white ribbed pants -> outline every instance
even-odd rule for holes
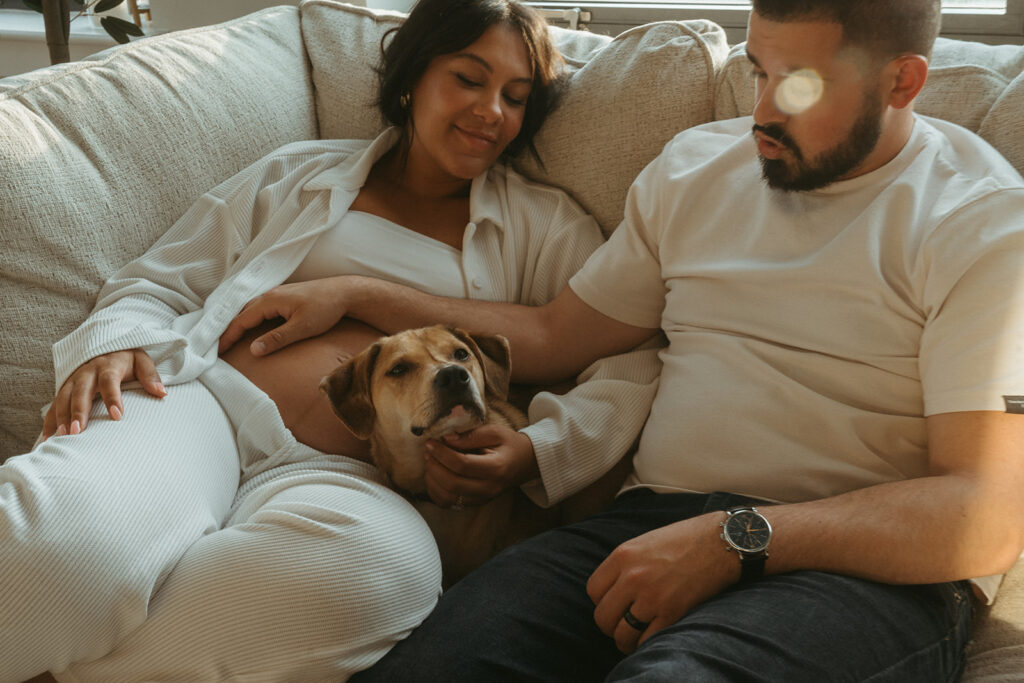
[[[440,596],[441,572],[435,544],[421,516],[402,498],[384,486],[376,468],[356,460],[325,455],[293,440],[269,398],[226,364],[220,361],[199,380],[170,388],[161,401],[136,390],[124,393],[125,417],[119,422],[110,421],[98,401],[86,430],[80,435],[53,438],[0,466],[0,683],[19,681],[51,669],[59,681],[340,681],[373,663],[424,619]]]

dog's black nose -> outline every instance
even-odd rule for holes
[[[435,387],[439,390],[455,390],[463,388],[470,383],[470,375],[464,367],[456,365],[448,365],[437,372],[433,382]]]

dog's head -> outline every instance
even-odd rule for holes
[[[510,370],[508,341],[502,336],[474,335],[456,328],[435,326],[405,331],[382,339],[342,364],[321,381],[320,389],[326,394],[339,418],[357,437],[370,439],[376,463],[398,487],[416,493],[424,491],[423,441],[448,433],[467,431],[487,421],[487,395],[505,400],[509,389]]]

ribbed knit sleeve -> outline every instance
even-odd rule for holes
[[[633,446],[647,417],[657,389],[661,366],[658,353],[662,345],[660,336],[635,350],[596,361],[579,376],[575,387],[565,395],[543,392],[534,397],[528,409],[530,425],[522,430],[531,439],[542,477],[522,488],[538,505],[549,506],[586,487],[614,466]],[[525,261],[518,263],[522,286],[518,294],[518,303],[540,305],[553,299],[604,240],[595,221],[562,192],[553,189],[530,186],[517,191],[514,177],[509,178],[508,211],[524,221],[527,227],[512,232],[529,239]]]
[[[53,346],[57,389],[83,363],[101,354],[140,347],[152,357],[165,385],[193,380],[216,361],[218,337],[246,302],[284,280],[310,248],[318,232],[331,220],[331,210],[345,211],[350,200],[332,202],[331,192],[303,192],[304,184],[347,157],[353,150],[340,144],[316,141],[294,144],[278,150],[216,187],[197,201],[146,253],[126,265],[101,288],[94,311],[77,329]]]

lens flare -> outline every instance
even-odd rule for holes
[[[786,76],[775,91],[775,102],[778,109],[788,115],[795,115],[804,111],[816,103],[821,97],[823,90],[823,80],[816,72],[810,69],[801,69]]]

